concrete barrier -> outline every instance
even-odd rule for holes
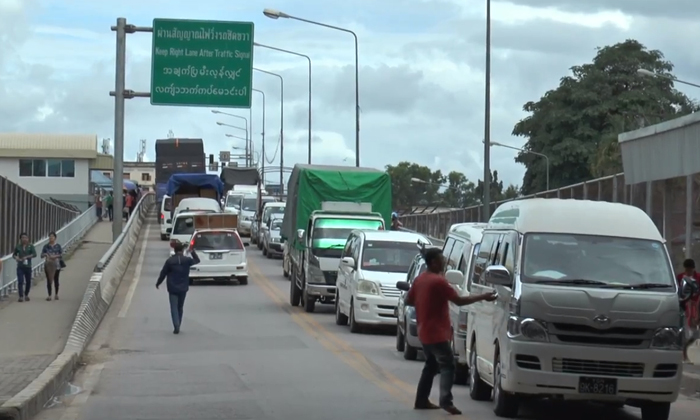
[[[63,389],[64,385],[72,378],[80,357],[107,312],[129,263],[143,224],[155,200],[155,195],[149,192],[140,201],[124,231],[98,264],[91,278],[78,311],[63,351],[32,383],[0,407],[0,420],[29,420],[39,413],[47,402]]]

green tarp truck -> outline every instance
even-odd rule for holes
[[[290,277],[290,305],[295,306],[302,304],[307,312],[313,312],[316,302],[333,303],[336,295],[336,281],[339,261],[347,238],[353,229],[384,229],[389,225],[392,210],[391,179],[387,173],[376,169],[338,166],[306,165],[296,164],[288,183],[287,198],[282,229],[282,238],[285,243],[283,270],[285,276]]]

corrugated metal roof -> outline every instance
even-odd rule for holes
[[[0,155],[4,157],[25,157],[29,156],[56,157],[93,158],[97,157],[97,135],[73,134],[52,134],[30,133],[0,133]]]
[[[0,133],[0,148],[7,149],[30,149],[53,150],[74,150],[93,151],[97,152],[97,135],[71,134],[50,134],[28,133]]]

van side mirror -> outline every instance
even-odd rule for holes
[[[445,274],[445,276],[448,282],[452,285],[459,286],[461,287],[464,281],[464,277],[466,277],[458,270],[448,270]]]
[[[697,283],[692,278],[688,277],[684,277],[681,283],[679,294],[679,299],[682,301],[686,301],[699,293],[700,293],[700,289]]]
[[[484,279],[486,283],[494,284],[495,285],[508,286],[508,287],[512,286],[512,281],[511,274],[508,269],[504,266],[500,265],[496,265],[487,267],[484,273]]]
[[[350,257],[345,257],[340,260],[340,265],[347,268],[353,268],[355,267],[355,263],[354,258]]]
[[[409,283],[405,281],[400,281],[396,283],[396,288],[402,291],[407,292],[409,291],[410,287]]]
[[[298,229],[297,232],[297,236],[299,240],[302,240],[304,238],[305,230],[303,229]]]

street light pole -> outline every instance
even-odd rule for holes
[[[255,46],[268,49],[293,55],[305,58],[308,62],[308,164],[311,164],[312,148],[312,62],[309,56],[289,50],[279,48],[257,43],[254,43]]]
[[[284,88],[283,77],[276,73],[271,72],[257,68],[253,68],[253,70],[279,78],[280,82],[280,94],[281,98],[280,119],[280,182],[280,191],[284,190],[283,168],[284,164]]]
[[[237,115],[216,110],[211,110],[211,113],[224,115],[238,118],[244,120],[246,124],[245,126],[246,138],[247,139],[246,144],[246,148],[248,148],[248,140],[250,140],[249,129],[249,120],[244,117]],[[242,129],[239,127],[233,126],[223,123],[217,122],[218,125],[223,126],[227,126],[235,128]],[[248,160],[246,157],[245,163],[246,161],[246,166],[248,166]],[[246,149],[246,153],[248,153],[248,149]],[[251,116],[252,118],[252,111]]]
[[[265,135],[266,113],[266,106],[265,93],[261,90],[255,89],[251,89],[255,92],[259,92],[262,96],[262,130],[261,135],[262,139],[262,157],[261,162],[262,170],[262,174],[261,180],[264,186],[264,179],[265,157]]]
[[[700,89],[700,85],[693,83],[684,81],[676,78],[670,75],[663,74],[654,72],[644,69],[638,69],[637,74],[642,76],[649,77],[655,77],[667,79],[675,82],[695,87]]]
[[[528,154],[536,155],[545,159],[546,165],[546,191],[550,191],[550,161],[548,156],[542,153],[537,152],[504,144],[496,142],[490,142],[490,146],[496,146],[510,149],[519,151]]]
[[[490,219],[490,187],[491,181],[490,158],[490,106],[491,74],[491,0],[486,0],[486,51],[485,74],[485,110],[484,133],[484,164],[483,197],[483,221],[486,222]]]
[[[327,28],[332,29],[351,34],[354,38],[355,62],[355,106],[356,128],[356,148],[355,152],[356,156],[356,166],[360,167],[360,116],[359,93],[359,53],[358,38],[355,32],[348,29],[322,23],[293,16],[287,14],[273,9],[264,9],[263,14],[267,17],[272,19],[287,18]]]

